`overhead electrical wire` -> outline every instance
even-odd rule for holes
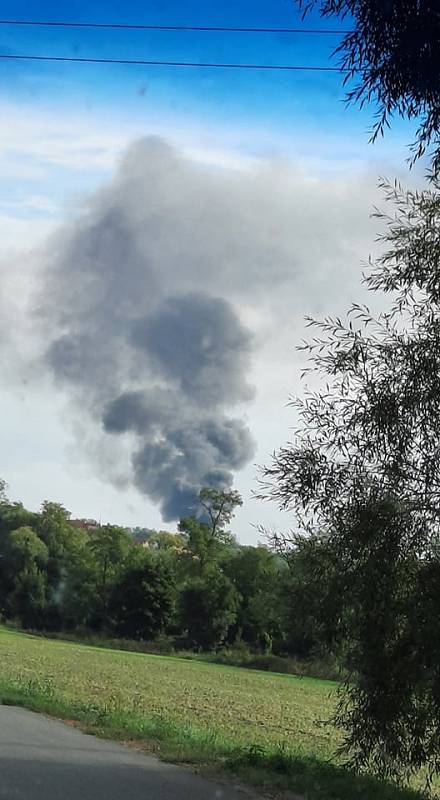
[[[349,72],[338,67],[332,67],[308,65],[264,64],[242,63],[200,62],[184,61],[126,59],[58,56],[21,54],[14,54],[0,53],[0,60],[24,60],[50,62],[66,62],[100,64],[111,64],[128,65],[206,68],[281,71],[339,72]]]
[[[104,64],[118,64],[123,65],[204,68],[283,71],[340,72],[346,71],[336,67],[308,65],[272,64],[258,63],[239,63],[179,61],[156,59],[135,59],[40,55],[28,54],[0,53],[0,60],[21,60],[51,62],[62,62]],[[26,26],[76,28],[162,31],[185,32],[249,33],[262,34],[319,34],[343,35],[351,32],[342,30],[295,28],[255,28],[222,26],[168,25],[117,23],[87,22],[40,20],[10,20],[1,19],[0,26]]]
[[[16,20],[5,20],[1,19],[0,25],[54,27],[129,30],[167,31],[184,32],[205,32],[228,33],[283,34],[328,35],[344,35],[353,32],[349,30],[298,28],[275,28],[257,27],[253,28],[243,27],[215,26],[176,25],[114,23],[62,21]]]

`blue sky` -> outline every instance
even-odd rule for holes
[[[188,68],[6,62],[1,65],[3,76],[1,92],[5,98],[18,99],[30,106],[51,104],[86,114],[103,109],[147,121],[151,115],[178,120],[200,120],[215,125],[234,122],[237,126],[260,126],[274,135],[273,148],[283,149],[282,137],[317,136],[324,127],[330,141],[341,133],[356,140],[357,150],[366,143],[372,112],[345,108],[340,76],[333,73],[305,73],[253,72]],[[303,35],[137,31],[2,26],[0,31],[1,51],[5,53],[86,57],[240,62],[277,64],[336,65],[329,57],[340,37]],[[2,5],[2,18],[90,22],[224,26],[339,28],[340,24],[311,15],[303,23],[293,0],[236,0],[230,3],[164,0],[159,2],[133,2],[128,5],[113,2],[91,3],[13,2],[6,0]],[[252,141],[246,145],[252,151]]]
[[[347,108],[340,74],[332,73],[243,71],[187,68],[1,61],[0,97],[4,119],[18,114],[22,120],[36,117],[50,120],[54,132],[57,124],[69,121],[73,137],[75,126],[116,130],[132,126],[137,136],[153,131],[213,148],[226,148],[244,156],[301,158],[303,162],[319,162],[320,169],[338,169],[342,162],[352,169],[369,161],[377,163],[377,172],[382,172],[390,159],[403,161],[411,133],[409,127],[397,120],[389,134],[372,148],[367,141],[374,110]],[[335,65],[330,55],[340,36],[103,30],[35,27],[4,25],[0,27],[0,51],[4,53],[82,57],[244,62],[276,64]],[[303,23],[293,0],[241,0],[203,3],[198,0],[143,2],[135,0],[128,5],[116,2],[66,3],[4,0],[1,19],[218,26],[339,28],[337,22],[310,16]],[[34,177],[25,188],[35,195],[49,195],[57,202],[95,185],[102,169],[89,163],[86,170],[71,169],[69,163],[45,163],[40,177]],[[15,204],[16,214],[27,215],[26,207],[16,203],[24,188],[11,167],[3,176],[3,194],[0,198],[0,207]],[[35,160],[35,153],[20,151],[21,163]],[[13,142],[9,142],[10,156],[15,158]],[[49,207],[39,209],[40,215],[49,214]]]
[[[253,169],[268,169],[267,189],[276,209],[268,252],[281,260],[285,273],[293,263],[292,276],[269,284],[264,293],[244,301],[238,284],[226,298],[238,304],[243,321],[250,327],[258,344],[252,369],[257,398],[244,413],[259,444],[256,463],[266,462],[269,453],[285,442],[294,421],[285,404],[289,395],[298,389],[298,365],[292,350],[303,334],[303,314],[342,313],[352,299],[359,299],[359,266],[374,246],[374,228],[367,217],[377,199],[376,184],[378,174],[410,180],[404,164],[412,130],[398,120],[386,138],[371,147],[367,137],[374,111],[346,107],[339,73],[295,73],[1,61],[0,85],[0,275],[2,295],[7,298],[0,316],[0,336],[7,336],[0,357],[4,378],[0,398],[0,431],[8,456],[0,474],[11,484],[11,495],[36,508],[46,497],[64,502],[76,515],[93,516],[129,524],[162,525],[157,509],[132,489],[122,492],[95,472],[73,438],[64,399],[40,373],[33,308],[40,275],[59,224],[75,219],[87,203],[86,196],[111,178],[122,153],[136,139],[156,133],[167,138],[196,165],[222,170],[231,182],[237,169],[243,170],[245,187]],[[331,65],[330,54],[339,36],[146,32],[0,26],[0,53],[86,57]],[[336,27],[335,22],[309,17],[303,24],[292,0],[212,0],[105,2],[46,2],[31,0],[2,0],[2,19],[185,25],[267,27]],[[246,500],[237,523],[242,541],[255,541],[254,523],[289,526],[271,507],[257,509],[250,499],[255,483],[255,466],[251,463],[236,480]],[[251,212],[245,219],[247,233],[258,222]],[[174,209],[182,223],[182,209]]]

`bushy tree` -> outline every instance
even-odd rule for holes
[[[8,610],[11,617],[19,619],[22,625],[29,628],[39,628],[43,626],[44,622],[44,615],[47,605],[47,583],[45,574],[43,570],[39,569],[35,562],[31,562],[28,566],[20,570],[16,575],[14,581],[14,587],[8,598]]]
[[[211,537],[208,524],[201,521],[193,517],[185,517],[179,521],[179,531],[185,542],[184,549],[182,553],[186,558],[187,569],[190,573],[194,572],[201,575],[209,562],[213,560],[219,549],[219,542]]]
[[[94,592],[96,600],[94,623],[98,627],[108,621],[108,604],[111,591],[113,586],[124,573],[125,563],[131,544],[130,536],[126,529],[116,526],[106,525],[92,532],[88,541],[88,549],[91,557],[90,564],[94,573]]]
[[[8,614],[7,601],[8,596],[14,588],[14,579],[16,571],[16,565],[12,556],[10,544],[10,534],[14,531],[24,527],[32,527],[34,523],[36,515],[26,510],[21,503],[10,503],[7,500],[0,502],[0,611],[4,614]]]
[[[34,523],[34,527],[41,539],[47,545],[49,560],[49,571],[52,575],[54,584],[58,579],[60,567],[69,561],[75,548],[75,544],[78,538],[79,531],[70,524],[70,512],[66,510],[62,504],[48,501],[44,501]]]
[[[207,650],[217,647],[224,642],[229,628],[236,620],[236,615],[239,599],[238,594],[230,580],[219,570],[212,568],[205,572],[204,577],[190,579],[180,594],[180,612],[182,628],[187,632],[189,643],[194,647]]]
[[[46,546],[31,527],[27,526],[23,526],[12,532],[9,537],[9,549],[12,565],[16,573],[29,567],[30,565],[35,563],[37,567],[42,568],[46,565],[48,557],[48,551]]]
[[[81,560],[81,551],[85,544],[85,538],[84,531],[74,528],[70,523],[70,513],[59,503],[44,501],[40,512],[35,518],[34,527],[39,537],[47,547],[48,557],[45,570],[49,593],[47,606],[44,617],[45,627],[55,629],[63,627],[64,610],[63,605],[68,576],[76,568],[78,560]]]
[[[6,502],[0,502],[0,542],[4,543],[8,534],[13,531],[21,527],[29,526],[34,528],[38,515],[25,509],[22,503],[4,501]]]
[[[331,654],[338,658],[344,655],[349,634],[347,616],[350,612],[347,588],[341,575],[339,560],[326,535],[297,536],[293,542],[287,543],[278,540],[273,542],[276,549],[282,551],[287,567],[280,577],[279,589],[282,600],[282,608],[279,615],[284,638],[284,648],[287,653],[301,659],[324,658]]]
[[[306,346],[313,369],[325,384],[321,391],[306,391],[305,398],[294,401],[300,420],[293,443],[281,449],[265,472],[266,492],[283,507],[295,511],[299,534],[322,536],[340,573],[341,620],[348,637],[346,664],[351,676],[342,695],[337,719],[347,732],[346,747],[357,767],[370,767],[391,778],[426,766],[429,773],[440,769],[440,648],[440,617],[431,615],[437,606],[436,577],[439,573],[440,495],[440,195],[436,184],[432,190],[420,193],[404,192],[397,186],[386,189],[396,211],[383,238],[388,248],[377,264],[373,264],[365,279],[368,289],[394,296],[388,310],[374,317],[365,306],[353,305],[347,322],[329,318],[320,323],[310,321],[317,334]]]
[[[138,564],[129,568],[113,588],[109,603],[109,614],[116,632],[122,637],[140,640],[150,640],[163,631],[170,621],[175,603],[175,588],[173,576],[166,561],[159,557],[154,558],[147,553]]]
[[[19,618],[23,626],[39,626],[42,621],[42,617],[47,604],[47,583],[45,569],[48,557],[47,547],[30,527],[21,527],[9,535],[9,547],[10,565],[12,569],[12,588],[7,598],[7,606],[11,616]]]
[[[57,587],[51,596],[52,602],[56,604],[58,612],[59,628],[68,630],[87,627],[99,626],[102,616],[102,606],[96,590],[97,584],[97,576],[96,565],[90,557],[90,552],[87,539],[87,534],[81,532],[82,543],[78,548],[74,558],[69,564]]]
[[[238,592],[239,598],[236,621],[233,632],[235,637],[244,641],[251,646],[268,650],[274,638],[280,638],[282,634],[282,600],[280,596],[280,583],[284,572],[283,565],[275,555],[266,547],[250,547],[243,546],[233,550],[222,563],[223,570]]]

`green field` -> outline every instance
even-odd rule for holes
[[[326,722],[332,713],[337,685],[330,682],[228,667],[184,659],[115,651],[35,637],[0,629],[0,701],[20,703],[36,709],[79,720],[89,730],[123,739],[143,739],[157,747],[165,758],[232,769],[247,779],[302,791],[310,798],[350,798],[355,790],[358,798],[392,798],[415,797],[412,792],[401,792],[366,779],[359,779],[335,765],[334,751],[341,737],[334,727]]]

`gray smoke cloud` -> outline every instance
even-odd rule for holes
[[[159,377],[172,382],[179,390],[199,404],[214,406],[238,403],[252,398],[254,392],[246,383],[245,377],[248,367],[248,359],[251,342],[250,335],[243,327],[230,305],[223,299],[210,297],[200,293],[191,293],[166,299],[164,303],[149,316],[135,324],[132,331],[132,341],[135,346],[147,354]]]
[[[232,471],[242,468],[253,455],[254,445],[249,431],[241,420],[225,417],[221,408],[252,398],[253,390],[245,381],[251,342],[250,336],[226,301],[199,293],[170,297],[149,315],[133,324],[130,334],[132,345],[143,354],[154,378],[165,385],[121,394],[107,405],[103,414],[104,429],[110,433],[134,433],[143,444],[133,455],[134,482],[139,489],[161,505],[162,516],[166,521],[197,510],[197,494],[202,486],[229,488],[233,479]]]
[[[232,482],[232,471],[244,466],[253,453],[253,443],[247,427],[239,420],[220,415],[198,414],[198,405],[184,404],[176,413],[176,397],[172,393],[160,391],[124,393],[109,404],[104,414],[104,427],[109,432],[135,431],[143,442],[143,446],[134,454],[133,463],[136,486],[160,504],[164,520],[175,519],[176,514],[190,513],[196,510],[196,498],[200,487],[206,485],[221,488],[230,486]]]
[[[344,274],[344,284],[359,277],[352,265],[365,248],[357,239],[369,240],[369,229],[359,229],[359,202],[368,209],[373,205],[372,180],[310,179],[292,165],[268,162],[240,169],[202,164],[157,137],[137,141],[125,153],[113,178],[85,201],[74,221],[60,228],[46,248],[47,265],[37,308],[46,344],[44,363],[71,400],[68,417],[85,452],[96,462],[99,475],[121,485],[132,484],[159,505],[164,519],[170,521],[192,511],[201,486],[231,487],[234,474],[253,458],[254,442],[245,417],[246,405],[253,397],[251,376],[257,345],[262,350],[268,340],[272,342],[311,306],[304,306],[305,298],[329,299],[342,291],[334,277],[340,263],[351,264]],[[356,230],[356,249],[346,231]]]
[[[204,177],[163,141],[152,139],[137,143],[126,156],[114,181],[90,199],[86,210],[73,226],[61,229],[49,247],[50,260],[40,312],[55,332],[44,358],[59,383],[67,389],[77,411],[88,415],[104,436],[121,437],[131,447],[131,479],[134,485],[159,505],[164,520],[170,521],[195,511],[200,487],[230,488],[234,474],[254,456],[254,442],[245,421],[230,415],[232,407],[252,399],[254,392],[248,381],[253,340],[230,301],[217,294],[208,278],[208,291],[194,278],[191,252],[169,253],[161,245],[176,235],[176,227],[183,222],[167,199],[170,175],[180,191],[194,191],[194,172],[201,185],[196,196],[205,203],[203,179],[210,181],[209,171]],[[206,262],[208,276],[218,264]],[[191,234],[196,237],[202,234],[198,225]]]

